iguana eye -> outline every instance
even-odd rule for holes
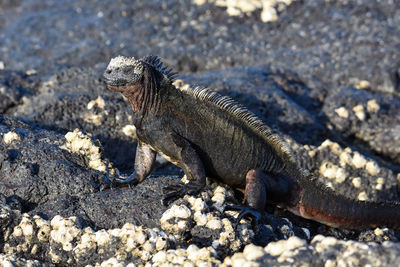
[[[131,67],[128,67],[124,68],[123,72],[125,73],[123,74],[128,74],[134,69]]]

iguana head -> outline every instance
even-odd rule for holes
[[[131,86],[135,85],[141,82],[143,78],[143,73],[144,67],[142,62],[133,58],[119,56],[112,59],[107,67],[106,71],[104,72],[103,76],[108,88],[113,91],[123,92]]]
[[[154,104],[162,82],[172,82],[174,73],[162,66],[163,65],[159,58],[155,56],[148,56],[141,59],[137,59],[119,56],[112,59],[104,72],[103,76],[108,88],[113,91],[122,93],[131,103],[135,111],[152,108],[150,107]]]
[[[130,58],[128,57],[119,56],[112,59],[103,75],[105,81],[109,89],[114,91],[123,92],[126,86],[131,86],[136,85],[143,82],[147,79],[153,78],[153,83],[156,78],[159,80],[165,78],[171,81],[176,73],[172,73],[171,70],[164,67],[159,57],[155,56],[148,56],[141,59],[136,59],[133,57]]]

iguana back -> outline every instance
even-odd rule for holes
[[[171,118],[170,125],[178,134],[190,141],[197,149],[205,165],[207,174],[232,186],[244,188],[246,174],[249,169],[261,169],[266,172],[276,174],[282,171],[289,162],[293,163],[290,153],[278,136],[273,134],[269,127],[244,107],[227,96],[223,96],[209,89],[196,87],[181,91],[172,86],[170,94],[182,95],[180,100],[174,99],[173,107],[167,117]],[[174,118],[181,117],[184,113],[184,119],[178,121]]]

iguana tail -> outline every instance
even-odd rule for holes
[[[333,227],[353,229],[360,229],[372,227],[387,227],[400,229],[400,203],[378,203],[353,200],[336,194],[328,188],[323,188],[314,184],[311,180],[302,185],[298,206],[291,208],[294,212],[303,217],[317,221]]]

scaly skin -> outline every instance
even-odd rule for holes
[[[247,207],[233,207],[241,210],[240,217],[249,214],[259,219],[267,203],[273,203],[285,208],[296,214],[331,226],[349,228],[361,228],[379,226],[400,228],[400,204],[380,204],[354,201],[335,194],[330,190],[317,185],[300,171],[280,138],[272,133],[269,128],[246,109],[227,97],[223,97],[207,89],[193,88],[186,90],[179,90],[172,84],[173,74],[164,68],[157,57],[150,56],[139,60],[131,58],[119,57],[112,59],[103,76],[109,89],[123,94],[131,102],[134,113],[133,122],[136,128],[138,146],[135,162],[135,171],[129,180],[132,185],[142,182],[151,172],[157,152],[168,160],[183,169],[190,183],[165,188],[168,192],[164,200],[166,204],[186,194],[197,194],[205,185],[206,175],[244,192]]]

